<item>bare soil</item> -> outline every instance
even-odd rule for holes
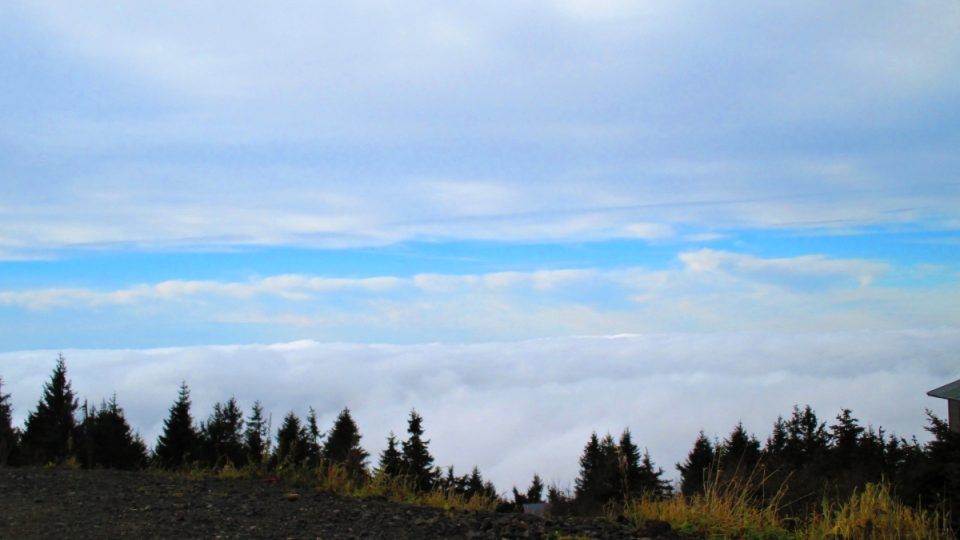
[[[496,539],[579,537],[610,539],[673,538],[671,533],[653,529],[665,524],[650,524],[651,530],[642,532],[625,524],[599,519],[547,518],[508,513],[448,511],[404,505],[377,499],[356,499],[254,479],[191,479],[184,476],[152,472],[23,468],[0,468],[0,539],[192,538],[429,539],[435,538]]]

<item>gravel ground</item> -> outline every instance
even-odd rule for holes
[[[185,477],[152,472],[94,471],[0,468],[0,538],[18,539],[43,538],[99,539],[104,538],[201,538],[420,539],[441,538],[494,539],[580,537],[606,539],[674,538],[672,534],[653,535],[656,523],[646,532],[606,520],[543,518],[518,514],[446,511],[398,504],[376,499],[354,499],[252,479],[229,480],[215,479],[192,480]]]

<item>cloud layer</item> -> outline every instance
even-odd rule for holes
[[[0,289],[0,317],[5,317],[8,349],[43,347],[52,343],[98,343],[113,347],[138,347],[188,342],[202,335],[201,343],[266,342],[299,339],[375,342],[481,341],[581,335],[684,331],[816,331],[956,327],[960,322],[954,307],[960,299],[956,274],[947,267],[896,265],[877,260],[808,255],[789,257],[766,257],[714,249],[683,251],[662,268],[632,267],[568,268],[480,273],[418,273],[411,275],[352,277],[282,274],[241,280],[168,280],[111,288],[71,287]]]
[[[778,414],[787,414],[795,403],[809,403],[828,421],[843,407],[850,407],[863,422],[925,440],[923,410],[930,407],[942,415],[940,401],[925,397],[926,391],[958,376],[954,353],[960,345],[960,331],[946,329],[937,331],[889,332],[660,334],[468,344],[372,345],[303,341],[271,345],[217,346],[137,350],[64,350],[75,392],[94,402],[113,393],[149,443],[153,444],[182,379],[191,385],[195,420],[205,420],[214,403],[235,395],[246,409],[258,398],[273,415],[274,428],[289,409],[304,415],[308,406],[317,408],[323,428],[329,428],[341,407],[350,406],[363,433],[363,446],[375,454],[382,450],[388,432],[404,433],[406,413],[415,406],[423,415],[432,451],[440,464],[452,464],[463,473],[476,464],[503,490],[527,483],[534,472],[562,486],[571,486],[577,471],[577,459],[591,431],[618,433],[627,426],[672,477],[674,463],[683,459],[699,429],[723,438],[738,420],[764,438]],[[0,353],[0,369],[5,393],[11,393],[18,423],[34,407],[57,355],[53,350]]]
[[[532,242],[637,238],[653,241],[751,228],[830,231],[955,229],[960,193],[955,177],[960,57],[959,10],[953,1],[835,6],[746,3],[734,9],[702,3],[551,2],[531,1],[463,6],[408,2],[401,8],[374,1],[335,7],[293,2],[281,8],[236,1],[228,13],[187,2],[169,2],[162,15],[145,3],[87,2],[82,7],[52,2],[9,2],[0,7],[1,69],[10,90],[0,102],[0,154],[5,182],[0,189],[0,256],[10,259],[55,255],[62,248],[193,249],[227,245],[376,246],[414,240]]]

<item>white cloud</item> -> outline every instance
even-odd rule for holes
[[[140,284],[112,290],[77,288],[0,290],[0,306],[51,313],[51,308],[85,310],[92,334],[109,336],[118,316],[124,321],[126,336],[132,327],[152,328],[159,323],[175,328],[217,323],[233,328],[257,326],[259,339],[289,339],[294,337],[411,342],[431,340],[478,341],[535,337],[676,331],[803,329],[810,331],[931,327],[960,324],[960,316],[953,307],[960,299],[960,287],[943,270],[934,282],[902,287],[899,276],[916,274],[911,268],[899,269],[880,261],[837,258],[819,255],[770,258],[725,251],[704,249],[678,253],[677,264],[660,270],[640,267],[547,269],[476,274],[424,274],[351,278],[287,274],[240,281],[175,280]]]
[[[364,435],[362,443],[374,455],[382,449],[388,431],[404,433],[406,413],[414,406],[423,413],[431,448],[439,464],[453,463],[463,473],[476,463],[503,490],[528,482],[534,471],[561,485],[573,485],[579,455],[591,430],[615,432],[629,426],[640,444],[649,448],[655,461],[674,475],[673,464],[684,457],[699,430],[722,437],[739,421],[764,438],[777,414],[787,414],[794,403],[810,403],[826,421],[847,406],[864,422],[907,436],[917,434],[923,440],[924,408],[943,413],[943,403],[925,396],[926,391],[960,376],[953,353],[960,347],[960,330],[948,327],[940,330],[879,332],[654,334],[470,344],[372,345],[302,341],[272,345],[220,346],[139,350],[66,350],[68,373],[79,396],[95,401],[116,392],[119,402],[152,445],[182,379],[192,386],[195,420],[205,419],[215,402],[235,395],[246,408],[259,398],[273,415],[274,428],[289,409],[303,415],[311,404],[320,412],[322,427],[329,427],[341,406],[350,406]],[[57,352],[27,351],[0,354],[0,369],[5,393],[11,393],[16,422],[21,422],[38,399]]]
[[[653,240],[667,238],[674,236],[675,232],[672,227],[664,224],[654,223],[633,223],[624,227],[624,232],[626,236],[648,240]]]
[[[832,278],[855,277],[862,286],[869,285],[879,275],[890,270],[889,265],[882,262],[854,259],[838,259],[820,255],[811,255],[783,258],[765,258],[742,254],[708,249],[681,253],[679,257],[689,271],[696,273],[725,272],[751,276],[790,276]]]
[[[950,2],[877,6],[871,10],[749,3],[736,7],[673,3],[571,0],[442,7],[417,1],[401,8],[371,1],[330,8],[298,1],[279,9],[243,0],[226,12],[188,2],[170,2],[161,15],[145,4],[20,2],[2,4],[2,17],[47,55],[13,85],[30,107],[13,107],[3,148],[15,155],[61,156],[56,159],[26,160],[1,172],[0,258],[42,257],[65,247],[133,246],[154,249],[232,245],[373,246],[412,240],[582,241],[629,237],[651,240],[685,236],[679,232],[744,228],[849,229],[949,222],[959,205],[951,174],[957,164],[939,120],[951,117],[950,98],[958,82],[957,6]],[[101,96],[116,109],[95,100],[28,100],[58,72],[82,74],[68,97]],[[905,144],[895,134],[924,133]]]
[[[331,278],[296,275],[279,275],[246,282],[228,282],[193,280],[170,280],[152,284],[141,284],[118,290],[106,291],[78,288],[64,288],[18,291],[0,291],[0,304],[19,306],[31,309],[42,309],[61,306],[78,307],[112,304],[130,304],[138,301],[161,300],[174,301],[203,296],[249,299],[258,295],[274,295],[289,300],[306,300],[312,298],[312,293],[326,293],[342,291],[352,291],[372,293],[387,291],[403,284],[404,280],[389,276],[351,279],[347,278]]]

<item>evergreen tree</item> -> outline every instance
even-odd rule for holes
[[[315,467],[319,465],[322,454],[321,440],[324,435],[319,431],[316,413],[313,407],[309,407],[306,428],[307,436],[305,440],[306,463],[310,467]]]
[[[178,398],[171,407],[162,432],[158,439],[155,450],[156,461],[163,468],[177,468],[188,464],[197,458],[198,444],[199,435],[194,425],[190,410],[191,404],[187,383],[182,382],[178,394]]]
[[[369,454],[360,446],[361,435],[357,426],[350,413],[349,408],[344,408],[338,416],[329,434],[323,447],[323,458],[328,461],[344,464],[351,475],[358,475],[366,471],[366,460]]]
[[[253,405],[244,436],[244,448],[247,462],[256,466],[262,465],[270,451],[269,422],[265,420],[262,406],[260,402],[256,401]]]
[[[419,491],[427,491],[431,489],[439,476],[436,471],[432,468],[434,460],[428,449],[429,440],[423,440],[422,418],[415,410],[411,410],[408,421],[408,438],[402,442],[401,467],[402,473],[410,478]]]
[[[715,451],[712,444],[703,431],[701,430],[695,442],[684,463],[675,465],[681,474],[681,493],[685,496],[691,496],[699,493],[703,493],[712,473],[714,465]]]
[[[0,466],[5,466],[15,462],[19,439],[19,432],[13,427],[12,412],[12,407],[9,402],[10,394],[3,394],[3,381],[0,377]]]
[[[78,402],[74,395],[66,375],[65,358],[60,354],[50,381],[44,387],[44,393],[35,411],[28,416],[23,437],[23,444],[28,461],[35,464],[58,463],[64,461],[73,451],[76,423],[75,413],[78,407]]]
[[[403,470],[404,464],[402,455],[398,447],[398,443],[394,433],[390,432],[387,441],[387,448],[380,454],[379,463],[377,467],[378,474],[383,474],[389,476],[398,476]]]
[[[575,483],[575,490],[576,500],[584,509],[588,510],[618,497],[621,491],[620,465],[617,447],[612,436],[608,434],[601,440],[594,431],[588,441],[580,460],[580,474]]]
[[[948,423],[927,410],[929,424],[926,428],[934,437],[922,447],[915,441],[901,450],[904,454],[905,462],[898,472],[897,478],[901,493],[915,503],[921,503],[929,507],[943,509],[960,508],[960,433],[951,430]],[[951,511],[952,525],[956,531],[960,526],[960,515]]]
[[[754,467],[760,460],[761,454],[759,441],[753,436],[748,434],[744,428],[742,422],[738,423],[719,449],[720,463],[720,469],[729,477],[737,475],[750,475]]]
[[[619,498],[625,499],[642,495],[645,488],[641,477],[640,464],[640,452],[638,447],[633,443],[630,431],[627,429],[622,434],[617,449],[620,480],[619,485]]]
[[[580,471],[578,477],[575,481],[575,497],[579,500],[591,499],[595,496],[597,480],[601,466],[601,458],[600,439],[594,431],[585,446],[579,461],[580,467]]]
[[[237,468],[246,464],[246,454],[244,446],[243,413],[235,399],[231,397],[225,404],[216,403],[212,414],[205,424],[201,424],[200,435],[202,460],[208,466],[220,468],[229,463]]]
[[[300,466],[306,464],[308,457],[309,435],[308,430],[304,427],[296,414],[291,411],[284,419],[277,433],[276,461],[278,466]]]
[[[820,422],[810,406],[806,405],[802,411],[795,405],[791,418],[786,425],[787,438],[784,450],[784,454],[787,461],[795,466],[799,466],[819,459],[826,450],[828,441],[825,424]]]
[[[672,491],[668,481],[664,480],[662,476],[664,472],[663,469],[654,465],[648,451],[645,449],[640,463],[639,472],[643,492],[652,496],[659,497],[663,497],[669,495]]]
[[[484,492],[484,483],[478,467],[474,466],[467,480],[465,493],[468,498],[485,493]]]
[[[766,461],[778,463],[783,459],[786,451],[788,436],[786,423],[781,415],[775,422],[770,436],[767,441],[763,451],[764,457]]]
[[[109,401],[102,401],[99,409],[84,404],[83,420],[78,430],[78,455],[83,459],[85,468],[112,468],[132,470],[141,468],[147,464],[147,451],[143,440],[132,430],[116,400],[115,394]]]
[[[861,440],[864,430],[858,423],[857,419],[852,417],[851,409],[843,409],[837,417],[837,423],[830,426],[830,432],[829,436],[831,453],[835,466],[844,469],[850,468],[859,453]]]
[[[535,473],[532,482],[525,495],[528,503],[539,503],[543,502],[543,493],[544,485],[539,475]]]

